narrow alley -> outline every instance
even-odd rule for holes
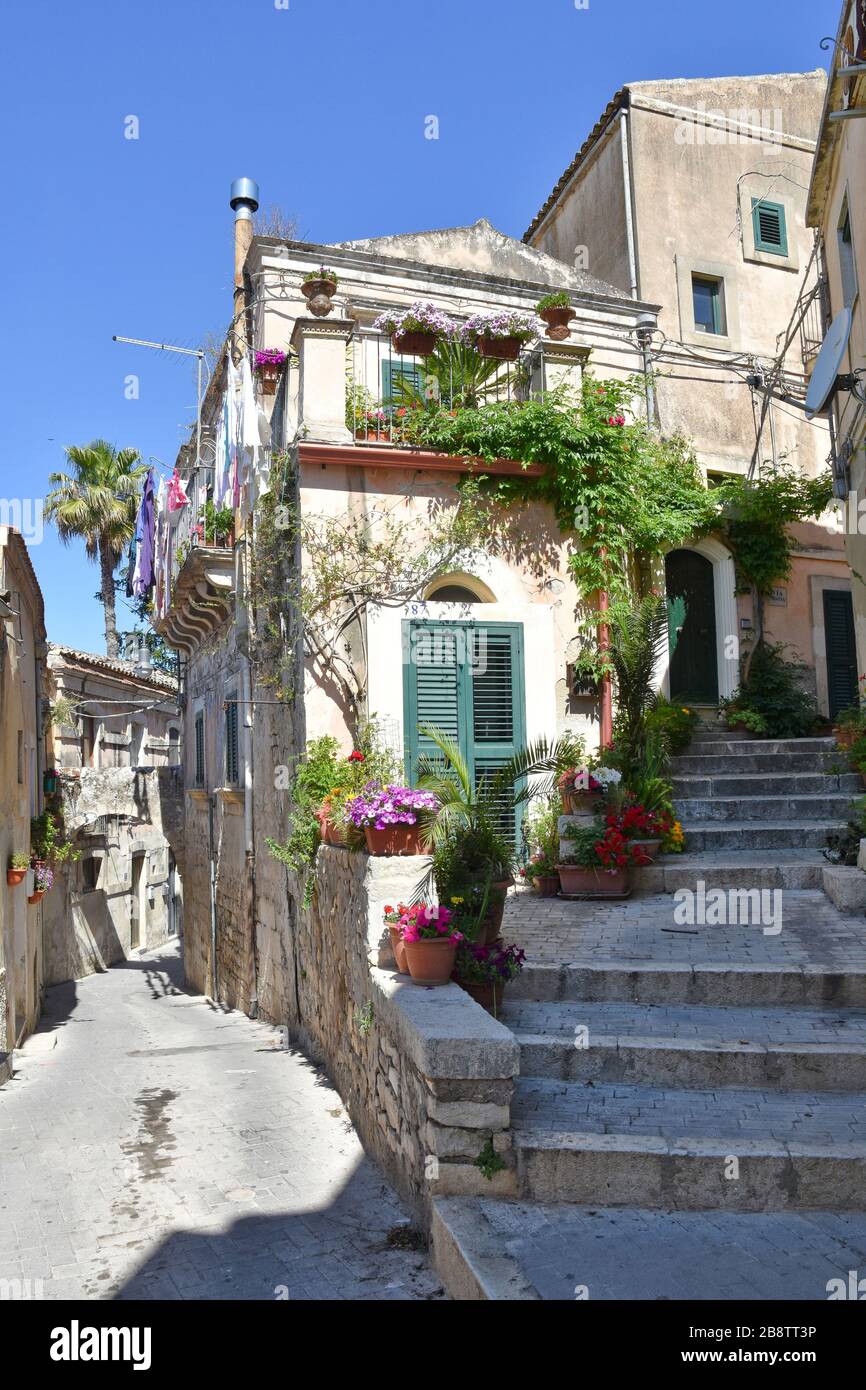
[[[279,1031],[184,991],[178,948],[133,958],[103,974],[50,989],[40,1028],[16,1056],[16,1076],[0,1090],[0,1128],[4,1181],[0,1207],[0,1276],[27,1281],[36,1296],[53,1299],[426,1299],[444,1296],[423,1254],[415,1250],[409,1215],[361,1147],[337,1093],[324,1074],[299,1053],[285,1051]]]

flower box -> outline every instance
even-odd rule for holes
[[[417,855],[421,854],[420,837],[420,829],[419,825],[395,824],[379,829],[373,826],[365,826],[364,831],[367,847],[370,854],[379,857],[384,856]]]
[[[553,875],[540,875],[532,879],[532,883],[535,890],[541,897],[549,897],[556,896],[560,889],[560,879],[558,874]]]
[[[484,358],[511,361],[518,359],[523,340],[515,336],[499,337],[490,337],[480,334],[477,340],[478,351]]]
[[[628,868],[617,868],[612,871],[594,867],[584,867],[572,864],[560,864],[558,867],[563,894],[600,898],[624,896],[629,890]]]
[[[395,352],[401,355],[424,356],[429,356],[435,351],[436,343],[436,336],[433,332],[412,331],[404,333],[395,333],[392,337],[392,345]]]

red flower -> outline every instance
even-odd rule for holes
[[[348,756],[347,761],[357,763],[365,761],[365,756],[359,750],[355,750]]]

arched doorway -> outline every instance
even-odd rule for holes
[[[670,657],[669,668],[669,690],[671,700],[702,705],[716,705],[719,697],[718,662],[714,568],[711,560],[694,550],[678,549],[668,553],[665,562]]]

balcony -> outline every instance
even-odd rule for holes
[[[578,388],[590,349],[577,341],[553,342],[542,339],[523,346],[514,361],[487,358],[458,345],[440,342],[431,357],[417,357],[395,351],[392,339],[351,320],[298,319],[291,342],[296,354],[278,396],[276,440],[288,444],[297,439],[308,458],[321,452],[323,461],[350,462],[348,450],[358,450],[354,460],[359,466],[407,466],[406,451],[413,453],[415,467],[447,466],[452,472],[462,466],[459,460],[432,454],[423,444],[419,424],[429,409],[443,409],[450,412],[508,402],[525,402],[565,381]],[[502,472],[521,469],[513,460],[502,460]]]
[[[155,616],[154,628],[171,647],[188,655],[215,632],[232,613],[234,604],[235,570],[233,549],[229,547],[203,544],[196,541],[189,549],[172,579],[168,604],[163,614]]]

